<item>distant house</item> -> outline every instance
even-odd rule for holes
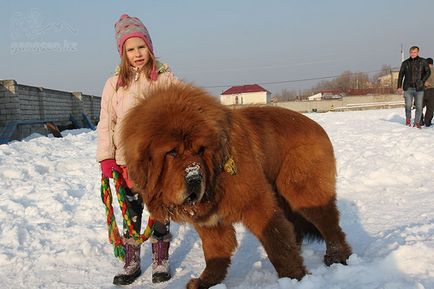
[[[378,81],[381,87],[397,87],[397,79],[398,81],[399,70],[394,70],[390,73],[385,75],[378,78]]]
[[[322,98],[322,93],[320,93],[322,92],[318,93],[308,97],[308,100],[321,100]]]
[[[233,86],[225,91],[220,95],[220,102],[225,105],[236,105],[259,104],[266,104],[271,102],[271,92],[270,92],[264,88],[257,84],[251,84],[249,85]]]

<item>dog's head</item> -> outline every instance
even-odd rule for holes
[[[215,182],[228,155],[228,133],[230,118],[229,110],[223,106],[201,89],[185,84],[178,84],[156,90],[145,100],[139,104],[129,112],[124,120],[122,128],[121,144],[124,146],[125,156],[130,177],[135,185],[135,189],[140,192],[146,205],[154,218],[164,220],[171,219],[188,222],[205,220],[215,208],[215,201],[218,197],[215,193]]]

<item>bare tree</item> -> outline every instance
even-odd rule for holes
[[[317,84],[314,88],[315,91],[334,91],[343,93],[353,89],[364,89],[370,87],[370,82],[368,73],[360,72],[354,73],[350,71],[344,71],[341,75],[331,80],[327,81],[323,81]]]
[[[364,93],[360,90],[364,90],[364,92],[371,91],[380,87],[379,80],[378,82],[379,77],[387,75],[392,75],[392,66],[384,64],[379,72],[374,75],[370,78],[367,72],[358,72],[344,71],[338,76],[330,80],[324,80],[318,83],[310,89],[306,89],[302,91],[284,89],[273,97],[277,101],[288,101],[305,99],[309,96],[321,92],[328,92],[333,94],[360,93]]]
[[[283,89],[280,93],[276,94],[275,94],[273,98],[278,102],[292,101],[297,99],[297,96],[298,94],[296,90],[291,90]]]
[[[379,80],[381,76],[382,77],[388,75],[390,75],[392,71],[392,67],[391,66],[387,64],[383,64],[381,70],[377,73],[373,75],[372,80],[372,84],[373,82],[376,87],[382,86]]]

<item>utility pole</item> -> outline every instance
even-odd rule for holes
[[[401,44],[401,62],[403,62],[404,61],[404,57],[403,44]]]

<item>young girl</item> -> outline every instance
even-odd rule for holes
[[[140,233],[143,208],[143,203],[139,194],[131,190],[131,182],[128,178],[127,169],[125,165],[124,153],[125,149],[119,141],[120,131],[123,119],[127,111],[132,107],[142,98],[146,97],[150,90],[161,85],[167,85],[178,81],[171,72],[167,71],[167,66],[158,63],[155,56],[150,35],[140,19],[123,14],[115,25],[115,33],[118,51],[121,59],[120,68],[117,74],[107,80],[102,93],[100,120],[97,127],[97,159],[100,163],[102,174],[106,177],[112,177],[112,169],[122,174],[128,185],[126,203],[134,224],[135,231]],[[157,222],[154,225],[154,232],[150,239],[152,246],[152,279],[154,283],[166,281],[171,278],[169,270],[168,253],[171,236],[169,232],[169,225]],[[130,284],[141,274],[140,261],[140,245],[136,245],[133,239],[124,228],[124,235],[126,246],[125,263],[121,272],[114,277],[113,284],[118,285]]]

